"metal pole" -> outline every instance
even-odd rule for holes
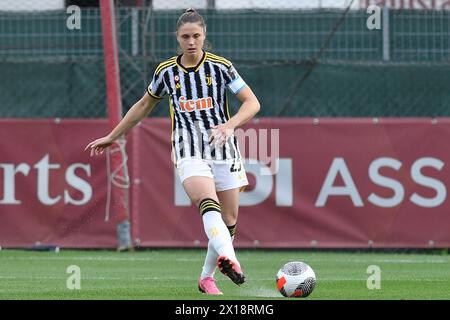
[[[212,10],[215,9],[215,0],[207,0],[207,8],[208,10]]]
[[[131,48],[132,56],[137,56],[139,51],[139,40],[138,42],[139,35],[139,20],[138,22],[139,14],[138,9],[134,6],[131,10],[131,24],[132,22],[131,31],[131,39],[132,43],[131,44]]]
[[[385,61],[389,61],[390,59],[390,35],[389,14],[389,10],[388,6],[384,5],[382,14],[383,44],[383,60]]]
[[[115,215],[118,246],[119,251],[132,249],[129,219],[128,196],[129,179],[126,165],[125,138],[121,137],[117,143],[119,147],[114,149],[115,145],[109,148],[107,157],[111,155],[111,170],[108,170],[108,190],[112,191],[107,196],[111,202],[107,202],[106,218],[109,218],[109,207],[112,203],[111,209]],[[113,0],[101,0],[100,2],[102,33],[103,39],[103,49],[105,72],[108,115],[110,127],[113,128],[119,123],[122,118],[122,110],[119,63],[114,4]],[[119,180],[121,184],[116,183]]]

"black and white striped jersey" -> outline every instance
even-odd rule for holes
[[[209,139],[211,132],[211,127],[227,122],[230,118],[228,105],[227,88],[235,95],[247,85],[236,71],[231,62],[224,58],[208,52],[203,52],[203,56],[197,66],[188,68],[181,65],[181,55],[173,57],[159,64],[154,73],[153,78],[148,88],[148,94],[157,99],[162,99],[165,95],[169,95],[169,102],[172,125],[172,151],[175,163],[184,158],[197,158],[211,160],[237,159],[241,157],[236,137],[233,135],[223,147],[210,146]]]

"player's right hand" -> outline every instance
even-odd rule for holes
[[[107,148],[113,144],[114,142],[115,141],[108,136],[105,136],[89,143],[84,149],[85,151],[90,148],[90,156],[102,154],[106,148]]]

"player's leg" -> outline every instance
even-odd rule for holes
[[[193,176],[183,180],[183,187],[191,200],[199,209],[203,222],[205,232],[208,237],[209,241],[208,247],[219,255],[229,257],[232,261],[236,260],[234,250],[228,230],[222,218],[220,205],[215,190],[215,184],[212,178],[201,176]],[[201,277],[199,281],[199,287],[200,291],[210,294],[222,294],[215,285],[214,277]]]
[[[239,205],[239,188],[229,190],[216,192],[221,206],[222,217],[230,233],[232,241],[234,240],[234,236],[236,228]],[[209,242],[207,253],[204,264],[201,277],[204,278],[210,277],[214,278],[215,271],[217,266],[217,260],[219,256],[210,243]]]
[[[217,193],[222,209],[222,216],[229,231],[233,242],[236,229],[239,206],[239,188],[235,188],[233,189],[226,190]],[[239,263],[237,261],[233,261],[224,256],[219,256],[217,259],[218,266],[221,272],[231,278],[235,283],[239,284],[245,282],[245,276],[244,276]]]
[[[221,204],[222,216],[232,237],[236,226],[239,204],[239,190],[248,184],[244,168],[240,159],[234,159],[225,162],[221,161],[213,161],[211,166],[215,181],[218,198]],[[242,272],[239,262],[235,259],[231,259],[220,254],[215,255],[212,251],[208,251],[204,269],[214,275],[215,265],[219,266],[221,272],[227,276],[235,283],[239,285],[245,282],[245,277]]]
[[[208,177],[194,176],[186,179],[183,183],[184,188],[190,199],[199,209],[203,222],[205,231],[214,248],[219,255],[227,255],[234,259],[235,255],[231,241],[231,237],[227,227],[222,218],[221,209],[218,198],[216,194],[214,180]]]
[[[228,229],[233,241],[236,230],[238,216],[239,206],[239,196],[240,192],[238,188],[222,191],[218,191],[217,194],[219,201],[221,204],[222,212],[222,216],[225,223]]]

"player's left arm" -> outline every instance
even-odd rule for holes
[[[212,133],[210,138],[211,144],[215,144],[217,141],[221,146],[225,143],[232,134],[236,128],[246,123],[256,115],[260,109],[260,104],[257,98],[249,86],[246,86],[239,91],[236,96],[242,103],[242,104],[238,112],[225,123],[217,126],[212,127]]]
[[[260,108],[260,104],[257,98],[249,86],[245,86],[243,89],[238,92],[236,96],[242,103],[242,104],[238,112],[232,117],[228,121],[229,126],[232,130],[244,124],[250,120],[259,112]]]

